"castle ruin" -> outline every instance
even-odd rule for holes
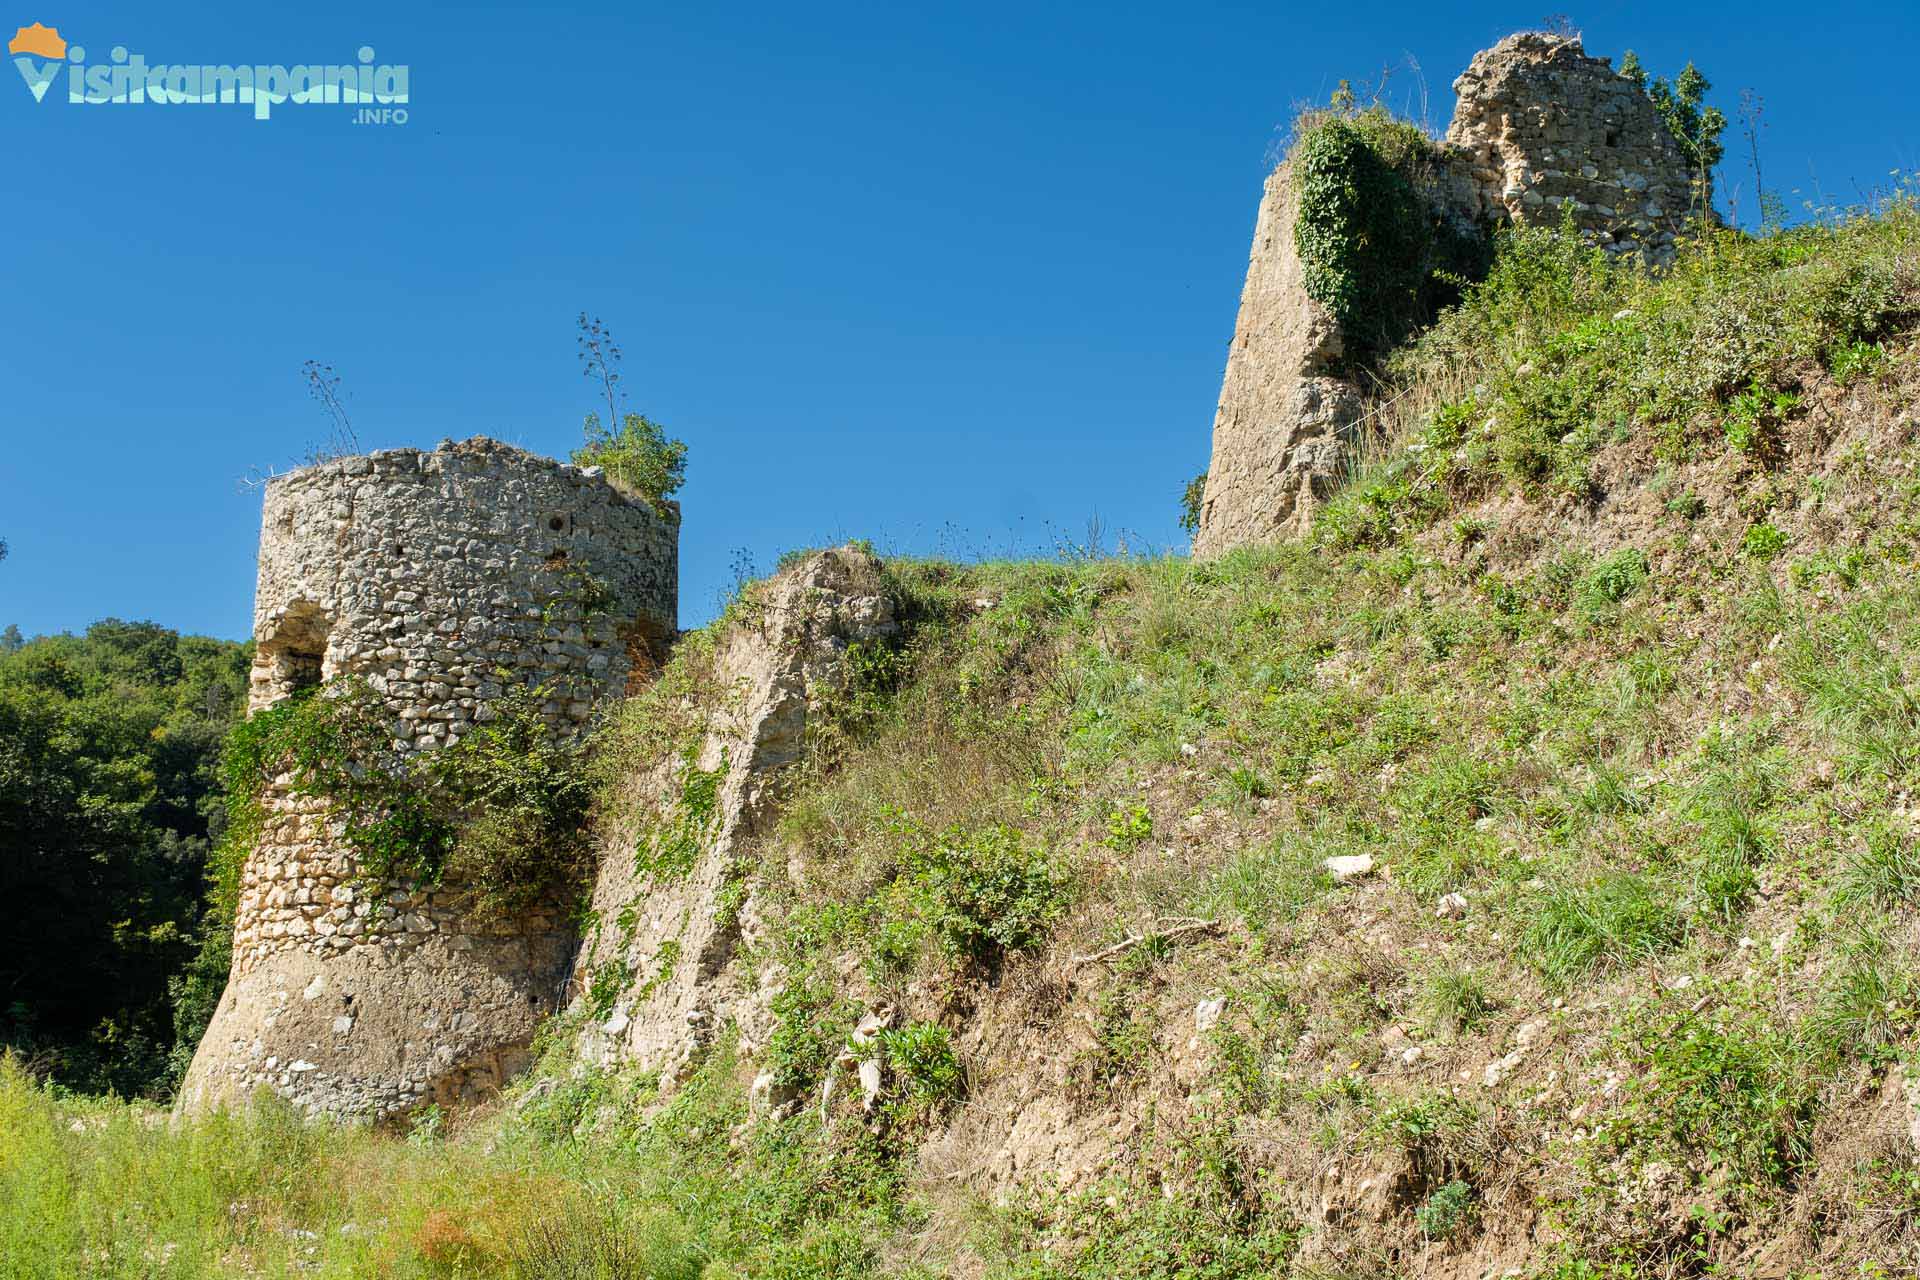
[[[678,513],[624,497],[595,471],[557,463],[480,437],[427,452],[402,448],[330,461],[276,478],[265,489],[250,707],[255,712],[320,682],[357,676],[380,701],[401,751],[429,751],[457,741],[514,689],[539,689],[541,715],[556,735],[583,731],[598,704],[657,662],[676,629]],[[181,1090],[183,1106],[200,1109],[269,1088],[308,1110],[371,1117],[482,1096],[523,1065],[535,1027],[560,1001],[577,939],[565,903],[500,924],[480,924],[464,907],[459,885],[398,886],[374,897],[321,800],[295,795],[285,777],[266,788],[262,832],[242,868],[230,980]]]
[[[1456,225],[1486,231],[1503,222],[1557,224],[1563,219],[1608,252],[1668,260],[1692,210],[1693,178],[1684,155],[1641,88],[1602,59],[1588,57],[1579,39],[1527,31],[1480,52],[1454,84],[1457,107],[1423,195],[1437,215]],[[1301,534],[1339,481],[1366,408],[1360,386],[1339,374],[1345,346],[1338,322],[1307,292],[1294,238],[1295,206],[1289,164],[1281,163],[1267,180],[1217,413],[1194,553],[1203,556]]]

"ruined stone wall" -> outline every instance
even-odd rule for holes
[[[1332,491],[1347,450],[1348,432],[1359,419],[1364,400],[1358,388],[1327,373],[1343,351],[1339,324],[1307,291],[1294,241],[1295,201],[1289,166],[1283,163],[1268,178],[1259,211],[1252,250],[1214,428],[1212,452],[1194,550],[1198,556],[1290,535],[1305,528],[1316,502]]]
[[[396,450],[329,462],[271,481],[264,501],[251,702],[256,711],[306,686],[339,677],[362,678],[391,713],[395,744],[416,752],[455,742],[513,689],[540,689],[542,712],[559,735],[583,729],[600,698],[622,691],[637,668],[650,666],[676,627],[678,516],[623,497],[598,475],[478,438],[431,452]],[[560,998],[575,940],[563,906],[484,926],[463,910],[460,886],[398,886],[376,897],[359,882],[357,863],[324,815],[324,802],[291,794],[284,779],[266,790],[262,834],[242,870],[230,983],[181,1090],[184,1104],[196,1108],[270,1087],[309,1109],[378,1117],[430,1101],[455,1102],[492,1087],[519,1065],[536,1023]]]
[[[1576,227],[1612,252],[1639,252],[1658,262],[1669,258],[1693,204],[1692,177],[1686,160],[1642,89],[1613,69],[1609,60],[1588,57],[1579,39],[1521,32],[1478,54],[1453,86],[1458,100],[1445,144],[1470,160],[1485,219],[1556,223],[1569,208]]]
[[[1687,163],[1643,91],[1604,60],[1588,57],[1577,38],[1521,32],[1478,54],[1456,82],[1457,108],[1424,196],[1435,211],[1457,226],[1489,229],[1502,222],[1557,224],[1570,210],[1575,227],[1612,253],[1639,253],[1655,263],[1668,260],[1690,212],[1692,189]],[[1266,183],[1213,430],[1212,452],[1193,551],[1197,556],[1298,535],[1308,529],[1316,504],[1336,487],[1364,414],[1362,390],[1330,373],[1344,346],[1337,322],[1307,294],[1294,242],[1294,205],[1287,164],[1280,165]]]

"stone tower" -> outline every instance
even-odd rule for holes
[[[431,750],[457,740],[515,686],[545,689],[542,713],[558,735],[582,730],[597,704],[655,662],[676,630],[678,515],[622,496],[594,470],[563,465],[480,437],[432,451],[394,450],[326,462],[272,480],[265,495],[255,616],[251,711],[334,677],[362,677],[391,714],[395,742],[408,751]],[[559,1002],[576,940],[561,909],[483,927],[461,908],[457,887],[403,887],[372,898],[320,803],[273,784],[262,798],[268,817],[242,871],[230,980],[182,1087],[183,1106],[199,1109],[269,1088],[311,1111],[378,1117],[482,1095],[523,1064],[535,1025]]]
[[[1436,213],[1457,226],[1489,228],[1503,222],[1556,224],[1569,214],[1580,233],[1614,253],[1638,253],[1657,263],[1668,259],[1691,211],[1692,179],[1687,162],[1643,91],[1604,60],[1588,57],[1578,39],[1530,32],[1513,35],[1479,54],[1455,82],[1456,110],[1425,197]],[[1193,552],[1202,556],[1304,533],[1316,507],[1337,485],[1366,407],[1361,389],[1336,373],[1344,345],[1337,321],[1307,292],[1294,242],[1294,203],[1289,166],[1282,163],[1267,180],[1213,430],[1213,446]]]

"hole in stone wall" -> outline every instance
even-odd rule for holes
[[[549,529],[556,532],[562,531],[565,527],[565,521],[563,517],[556,515],[549,519],[548,524]]]
[[[1605,135],[1605,146],[1610,149],[1618,147],[1619,139],[1619,135],[1617,131],[1613,130],[1608,130]]]
[[[322,683],[331,620],[320,606],[310,601],[294,601],[285,607],[272,625],[269,633],[261,636],[257,650],[256,667],[265,667],[267,702],[272,703]]]

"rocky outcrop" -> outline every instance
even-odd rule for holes
[[[754,904],[747,899],[748,869],[774,813],[784,773],[803,758],[810,718],[848,685],[850,646],[887,641],[900,630],[879,561],[865,551],[843,547],[816,553],[751,590],[714,646],[699,694],[689,699],[687,725],[650,768],[635,779],[625,819],[607,834],[590,918],[595,922],[575,966],[574,1004],[588,1019],[578,1041],[581,1057],[604,1064],[634,1064],[675,1079],[723,1024],[734,1022],[751,1036],[761,1017],[752,976],[734,973],[735,945],[753,928]],[[657,855],[664,845],[690,834],[695,842],[690,866]]]
[[[514,689],[539,690],[540,712],[556,735],[580,733],[600,701],[621,691],[675,627],[678,517],[624,497],[599,476],[481,438],[429,452],[398,450],[336,460],[273,480],[265,496],[256,615],[253,711],[328,679],[358,678],[390,717],[394,746],[409,753],[440,748],[494,715],[496,702]],[[484,1095],[522,1064],[536,1024],[557,1006],[576,940],[564,903],[496,923],[473,918],[458,884],[369,891],[323,800],[295,795],[284,777],[265,790],[260,835],[241,869],[230,981],[182,1086],[181,1105],[196,1110],[270,1089],[308,1110],[379,1118],[434,1101],[451,1104]]]
[[[1557,223],[1569,214],[1576,229],[1612,252],[1668,259],[1689,212],[1691,181],[1684,158],[1642,90],[1603,59],[1589,58],[1577,38],[1522,32],[1477,55],[1456,82],[1457,108],[1444,143],[1438,146],[1422,194],[1437,219],[1454,226],[1487,229],[1504,221]],[[1338,486],[1366,411],[1359,386],[1334,375],[1346,345],[1338,322],[1307,293],[1294,239],[1295,210],[1289,166],[1283,162],[1267,179],[1213,429],[1211,458],[1193,547],[1197,556],[1297,536],[1308,528],[1317,505]]]

